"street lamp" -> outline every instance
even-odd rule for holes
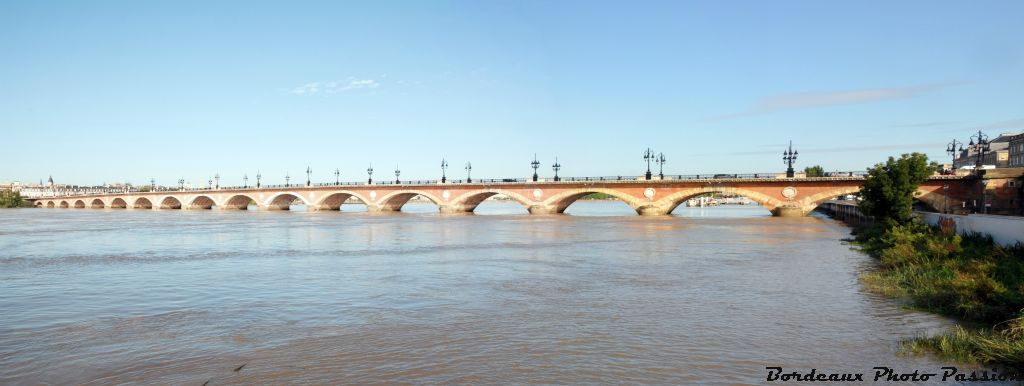
[[[368,176],[368,184],[372,184],[372,176],[373,172],[372,163],[371,163],[367,170]]]
[[[307,176],[307,180],[306,185],[307,187],[311,186],[311,182],[310,177],[311,173],[311,169],[308,165],[306,170]]]
[[[787,166],[786,177],[788,178],[792,178],[795,176],[795,172],[793,168],[793,164],[798,156],[798,151],[794,151],[792,148],[792,141],[789,141],[789,146],[787,150],[783,154],[783,158],[784,162]]]
[[[979,130],[978,133],[972,136],[969,145],[971,147],[975,147],[977,156],[975,172],[979,175],[985,174],[982,170],[985,153],[990,149],[989,137]]]
[[[151,191],[155,191],[155,179],[153,178],[152,177],[150,181],[151,183]]]
[[[471,183],[472,182],[471,177],[471,173],[472,167],[471,162],[467,161],[466,166],[465,164],[465,169],[467,172],[467,183]]]
[[[538,176],[537,171],[538,167],[539,169],[540,163],[537,159],[536,152],[535,155],[534,159],[531,163],[531,166],[534,170],[532,178],[534,182],[538,182]]]
[[[645,174],[645,180],[651,180],[652,174],[650,168],[650,164],[652,160],[654,160],[655,156],[652,150],[649,147],[645,152],[643,158],[647,164],[647,170]]]
[[[947,146],[946,151],[948,155],[952,156],[952,163],[953,161],[952,167],[955,171],[956,167],[955,162],[958,154],[963,151],[963,143],[955,139],[953,139]]]
[[[286,172],[285,181],[286,179],[286,187],[290,187],[290,177],[289,173]]]
[[[557,158],[556,156],[556,160],[552,167],[555,173],[554,177],[554,181],[560,181],[560,179],[558,175],[558,171],[560,170],[562,165],[559,163]]]
[[[243,188],[248,188],[247,184],[248,178],[247,174],[244,174],[243,177]]]
[[[219,189],[219,180],[220,178],[219,173],[220,172],[216,173],[214,179],[215,177],[215,189]]]
[[[397,164],[396,163],[396,168],[394,172],[396,177],[396,181],[395,182],[396,184],[400,184],[400,180],[399,178],[400,174],[400,170]]]
[[[663,168],[664,163],[665,165],[666,159],[666,158],[663,153],[659,153],[656,159],[657,164],[658,162],[659,168],[659,179],[662,180],[664,179]]]
[[[213,187],[213,181],[211,177],[209,180],[208,178],[208,190],[211,190]]]
[[[336,177],[336,184],[334,185],[340,185],[340,169],[336,168],[335,172],[334,170],[334,174]]]
[[[446,170],[449,166],[445,159],[443,158],[441,163],[442,175],[441,183],[445,183],[446,181]]]
[[[257,189],[261,187],[261,176],[262,178],[260,171],[258,170],[256,177],[256,187]]]

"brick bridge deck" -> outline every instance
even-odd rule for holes
[[[857,192],[864,181],[864,177],[814,177],[810,178],[730,178],[658,180],[617,180],[460,183],[348,184],[304,186],[284,186],[141,192],[72,195],[34,199],[34,204],[39,207],[62,208],[199,209],[244,210],[254,201],[260,210],[287,210],[297,199],[313,210],[338,210],[343,203],[352,198],[362,201],[370,212],[397,211],[413,197],[422,196],[436,204],[442,213],[472,212],[481,202],[494,195],[502,194],[522,204],[532,214],[562,213],[575,201],[591,193],[603,193],[623,201],[641,215],[665,215],[690,198],[714,192],[729,193],[747,197],[767,208],[776,216],[798,216],[805,215],[827,200],[843,195]],[[934,176],[920,186],[914,197],[918,200],[936,209],[950,204],[956,206],[968,199],[977,188],[977,180],[969,177]]]

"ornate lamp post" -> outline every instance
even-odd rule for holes
[[[372,162],[368,168],[367,167],[368,179],[368,184],[372,184],[372,175],[373,173]]]
[[[946,151],[948,155],[952,156],[952,167],[955,171],[956,167],[955,162],[958,154],[963,151],[963,143],[955,139],[953,139],[947,146]]]
[[[540,163],[537,159],[536,152],[535,155],[534,159],[531,163],[531,166],[534,170],[532,178],[533,181],[536,182],[538,181],[538,176],[537,171],[538,167],[539,169]]]
[[[261,174],[258,169],[258,171],[256,177],[256,188],[260,188],[261,186]]]
[[[659,166],[659,179],[664,180],[663,167],[666,161],[666,158],[663,153],[659,153],[657,157],[656,156],[656,161]]]
[[[244,174],[243,177],[243,188],[248,188],[247,184],[248,178],[247,174]]]
[[[442,175],[441,183],[446,183],[446,170],[449,166],[445,159],[443,158],[441,163]]]
[[[558,173],[562,166],[558,161],[557,156],[555,162],[552,166],[553,169],[555,174],[554,177],[554,181],[560,181],[560,176],[559,178]]]
[[[982,179],[981,180],[981,213],[987,214],[986,192],[988,181],[983,179],[985,172],[983,166],[985,153],[990,149],[989,137],[979,130],[978,133],[972,136],[968,146],[974,148],[977,154],[975,170],[975,175]]]
[[[211,189],[212,191],[213,185],[213,181],[211,177],[209,180],[208,178],[208,189]]]
[[[397,164],[396,163],[396,168],[394,172],[396,177],[396,181],[395,182],[396,184],[400,184],[400,180],[399,178],[400,174],[400,170]]]
[[[290,177],[289,173],[286,172],[285,181],[286,179],[286,187],[290,187]]]
[[[306,185],[307,187],[311,186],[311,182],[310,177],[311,173],[311,169],[308,165],[306,170],[307,176],[307,180]]]
[[[471,162],[467,161],[466,166],[465,164],[465,169],[467,172],[467,183],[472,183],[471,174],[472,167]]]
[[[649,148],[644,152],[644,156],[643,158],[647,164],[647,170],[645,174],[645,179],[651,181],[652,175],[650,168],[650,164],[652,160],[654,160],[655,156],[652,150]]]
[[[968,145],[975,148],[977,156],[975,172],[979,175],[985,174],[982,169],[985,154],[990,148],[989,137],[979,130],[977,134],[973,135]]]
[[[220,178],[219,173],[220,172],[216,173],[214,178],[215,180],[215,189],[219,189],[219,180]]]
[[[336,168],[334,172],[335,178],[336,176],[336,181],[335,185],[340,185],[340,169]]]
[[[155,179],[153,178],[152,177],[150,181],[151,183],[151,191],[155,191],[156,190],[155,183]]]
[[[179,190],[184,190],[184,182],[185,182],[183,178],[180,178],[178,181],[179,186]]]
[[[783,153],[783,158],[784,162],[787,166],[787,170],[786,174],[787,178],[792,178],[795,176],[795,172],[793,168],[793,162],[797,159],[798,155],[798,151],[794,151],[792,148],[792,143],[790,140],[788,149]]]

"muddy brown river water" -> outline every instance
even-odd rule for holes
[[[843,243],[849,228],[821,215],[802,218],[774,218],[762,207],[679,208],[671,218],[638,217],[618,202],[578,202],[562,216],[529,216],[515,204],[487,201],[476,215],[439,215],[431,205],[410,203],[406,213],[366,214],[356,206],[339,213],[53,209],[0,210],[0,384],[249,384],[260,383],[437,384],[764,384],[767,366],[840,372],[869,372],[875,366],[934,371],[947,364],[934,358],[898,355],[900,339],[947,328],[951,322],[933,315],[903,309],[894,302],[866,292],[856,278],[874,262]]]

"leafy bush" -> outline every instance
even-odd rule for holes
[[[15,208],[23,206],[24,201],[19,193],[8,190],[0,190],[0,208]]]

